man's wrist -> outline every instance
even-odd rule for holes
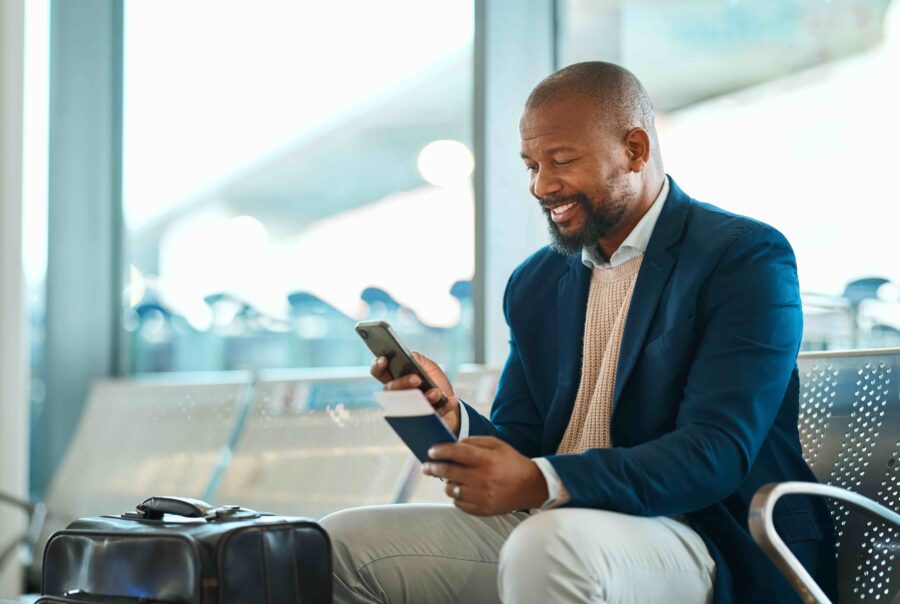
[[[550,509],[564,505],[570,501],[570,496],[561,479],[553,466],[546,457],[539,457],[532,460],[542,473],[544,477],[548,492],[548,497],[539,507],[542,509]]]
[[[539,508],[548,500],[549,496],[548,485],[543,473],[537,464],[532,460],[528,460],[530,461],[528,474],[525,491],[527,499],[521,507],[524,509],[532,509]]]

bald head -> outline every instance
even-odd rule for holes
[[[630,130],[639,127],[647,132],[656,151],[654,155],[659,158],[657,137],[652,104],[645,88],[633,73],[615,64],[597,61],[572,64],[552,74],[539,83],[530,94],[526,102],[526,111],[575,97],[587,100],[596,111],[596,118],[600,126],[610,134],[617,137],[624,137]]]
[[[610,257],[652,205],[663,188],[665,176],[655,130],[653,109],[645,89],[634,75],[619,66],[601,62],[587,62],[566,67],[543,80],[530,95],[520,122],[521,156],[530,176],[529,190],[540,203],[547,216],[554,247],[565,253],[578,253],[582,248],[598,245],[606,257]]]

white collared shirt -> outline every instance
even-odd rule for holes
[[[599,268],[605,269],[614,268],[623,264],[646,251],[650,239],[659,216],[665,203],[670,188],[667,176],[655,201],[608,261],[600,254],[599,246],[585,247],[582,252],[582,263],[590,269]]]
[[[583,248],[582,261],[587,268],[605,270],[619,266],[645,252],[668,195],[670,188],[668,176],[666,176],[660,192],[649,209],[619,247],[608,260],[603,257],[597,245]],[[569,500],[569,496],[557,472],[545,457],[533,458],[546,480],[549,496],[540,509],[550,509],[564,504]],[[460,404],[460,428],[459,441],[467,437],[469,432],[469,420],[467,410]]]

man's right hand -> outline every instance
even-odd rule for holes
[[[431,379],[438,386],[424,393],[426,398],[432,405],[451,431],[458,436],[460,428],[460,415],[459,402],[446,375],[436,363],[427,357],[417,352],[411,352],[415,358]],[[401,390],[418,389],[421,384],[421,380],[417,375],[411,374],[394,379],[389,370],[387,357],[378,356],[372,364],[370,370],[371,375],[385,385],[384,390]],[[446,398],[446,403],[439,406],[442,393]]]

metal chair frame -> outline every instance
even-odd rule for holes
[[[27,515],[28,525],[26,530],[23,534],[16,537],[0,551],[0,569],[3,569],[18,551],[21,558],[22,565],[26,567],[30,565],[34,558],[34,552],[47,520],[47,510],[45,505],[41,502],[34,503],[0,492],[0,503],[4,503],[20,509]]]
[[[889,444],[893,452],[886,462],[887,472],[893,472],[900,449],[900,426],[888,426],[894,430],[884,434],[880,433],[888,406],[898,405],[897,397],[888,394],[888,386],[891,382],[891,368],[881,361],[875,370],[871,362],[858,369],[852,405],[846,404],[848,424],[841,443],[825,438],[827,424],[831,420],[834,402],[838,397],[837,371],[832,364],[848,359],[871,357],[895,357],[900,366],[900,349],[883,349],[801,354],[798,360],[802,363],[833,363],[816,375],[801,368],[801,376],[812,377],[806,394],[807,412],[814,405],[812,416],[805,422],[801,411],[800,429],[807,461],[822,482],[839,482],[841,486],[801,482],[770,483],[760,488],[752,499],[748,520],[750,531],[754,539],[786,578],[806,604],[831,604],[830,600],[792,553],[776,532],[773,520],[773,511],[778,500],[785,495],[805,495],[829,498],[836,506],[831,509],[839,529],[847,524],[850,507],[862,513],[862,517],[900,530],[900,514],[856,491],[861,490],[873,491],[875,468],[868,469],[876,444],[892,436],[898,440]],[[844,554],[856,553],[859,571],[868,559],[853,549],[866,543],[852,543],[852,537],[848,537],[839,552],[847,550]],[[891,543],[891,536],[875,545],[890,552],[885,556],[892,560],[900,542]],[[896,494],[884,479],[877,497],[885,500]],[[883,594],[873,593],[860,595],[859,601],[881,600]],[[835,463],[821,463],[823,450],[830,455]],[[876,376],[886,385],[874,387],[874,378],[866,379],[865,375]],[[900,594],[895,586],[892,602],[900,602]],[[874,532],[867,532],[862,538],[874,536]],[[872,555],[876,561],[884,552]],[[893,567],[887,566],[888,576]]]

